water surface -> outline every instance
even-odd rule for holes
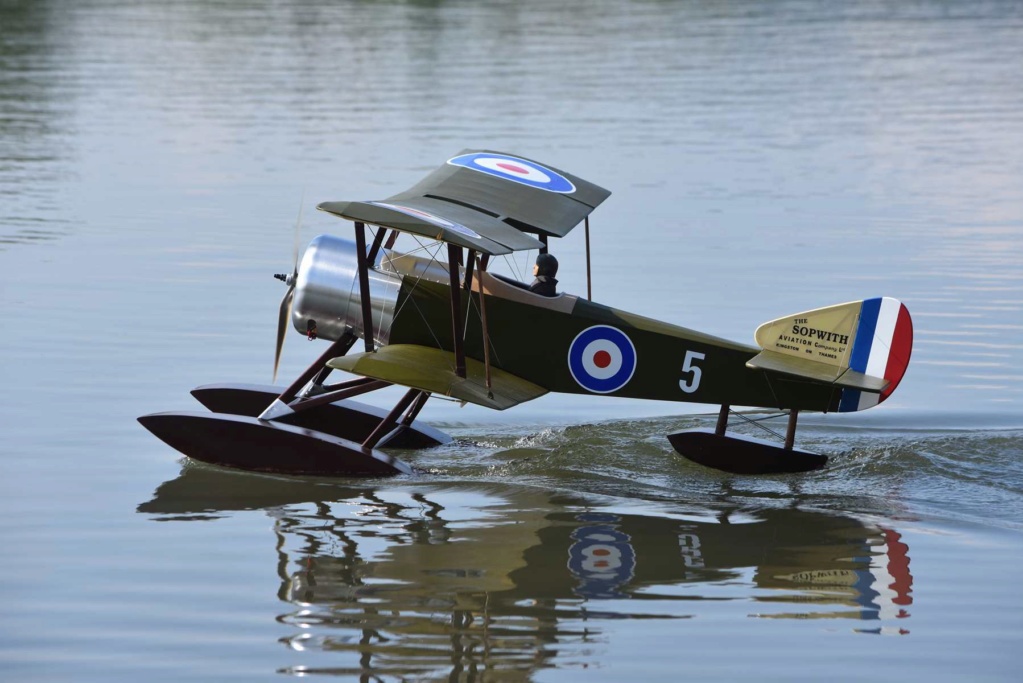
[[[261,680],[314,672],[375,680],[605,680],[695,678],[1012,680],[1020,664],[1017,567],[1023,554],[1023,418],[1018,357],[1023,346],[1023,117],[1023,14],[1018,3],[353,2],[133,3],[111,1],[0,3],[0,354],[4,381],[0,537],[3,541],[0,672],[34,680]],[[269,382],[280,285],[269,274],[288,270],[298,212],[303,239],[349,227],[313,209],[320,200],[381,199],[405,188],[464,147],[497,149],[542,160],[613,190],[592,218],[594,299],[613,306],[745,342],[763,321],[824,305],[886,294],[905,301],[916,322],[914,357],[899,391],[876,411],[803,419],[800,444],[833,455],[827,470],[795,477],[728,477],[674,456],[664,434],[710,423],[701,406],[552,395],[503,414],[432,400],[422,416],[457,438],[450,446],[406,456],[426,475],[371,481],[282,479],[221,471],[183,461],[134,422],[143,412],[196,409],[188,390],[215,381]],[[585,292],[584,237],[579,230],[554,245],[565,290]],[[293,334],[286,345],[281,377],[298,374],[324,348]],[[532,254],[500,264],[507,273],[525,276]]]

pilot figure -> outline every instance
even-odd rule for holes
[[[537,257],[534,267],[533,273],[536,278],[530,286],[528,291],[545,296],[552,297],[556,295],[556,286],[559,281],[555,278],[558,268],[558,261],[553,255],[546,253],[540,253]]]

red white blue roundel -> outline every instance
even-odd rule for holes
[[[575,185],[562,175],[542,165],[513,156],[496,153],[481,152],[462,155],[449,159],[447,163],[482,172],[493,176],[551,192],[567,194],[575,192]]]
[[[571,343],[568,354],[568,363],[571,374],[578,384],[590,392],[604,394],[619,390],[629,382],[636,368],[637,357],[635,349],[630,339],[622,332],[616,328],[604,325],[597,325],[582,331]]]
[[[376,201],[367,202],[367,203],[385,208],[391,209],[433,224],[438,226],[479,240],[482,236],[465,226],[443,218],[422,210],[395,204]]]

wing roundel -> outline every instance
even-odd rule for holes
[[[487,150],[463,150],[410,189],[381,201],[324,202],[319,209],[347,219],[390,228],[446,242],[488,254],[505,254],[513,251],[542,248],[545,244],[536,237],[541,235],[563,237],[609,196],[610,192],[594,184],[560,170],[523,157]]]
[[[584,219],[611,194],[608,190],[561,170],[524,157],[488,150],[463,150],[408,191],[394,196],[392,200],[429,198],[472,209],[523,232],[563,237]]]

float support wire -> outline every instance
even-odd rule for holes
[[[785,413],[770,415],[756,419],[751,419],[742,414],[733,411],[732,413],[743,420],[747,423],[757,427],[774,436],[780,440],[784,440],[784,437],[780,433],[761,424],[759,422],[779,417]]]

